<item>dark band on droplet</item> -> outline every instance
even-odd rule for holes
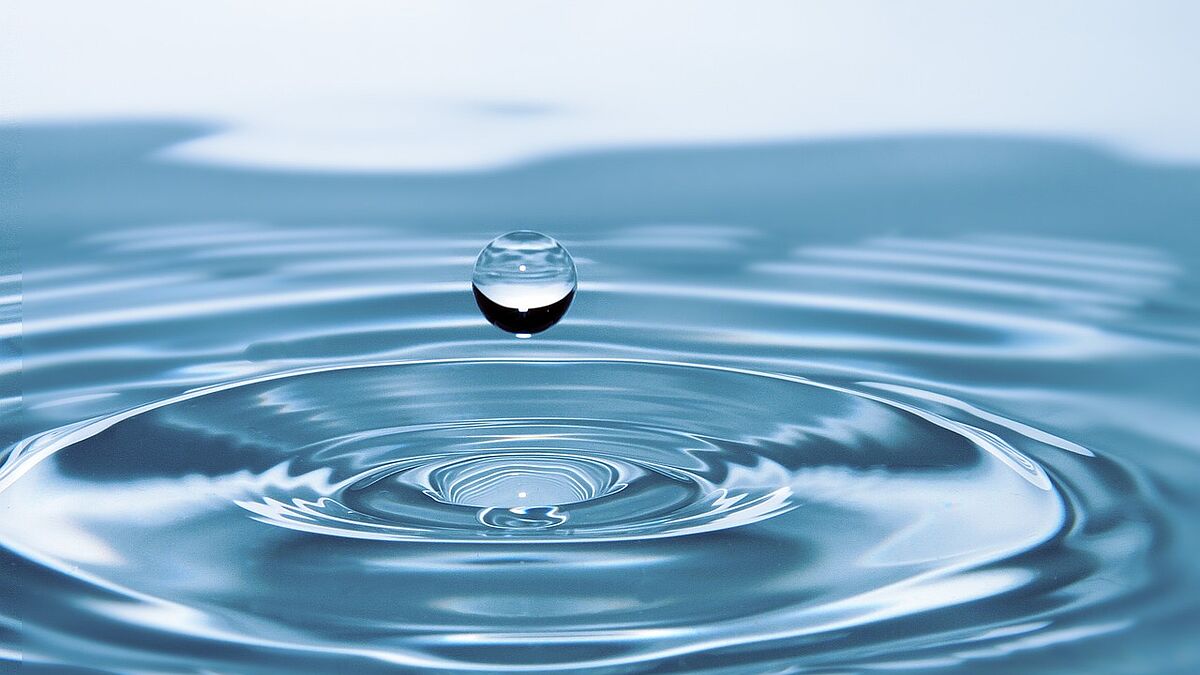
[[[573,300],[575,289],[571,290],[561,299],[549,305],[522,310],[501,305],[488,298],[474,283],[472,289],[478,307],[490,323],[503,330],[519,334],[534,334],[544,331],[557,323],[567,311]]]

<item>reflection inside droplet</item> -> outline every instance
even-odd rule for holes
[[[507,233],[493,240],[478,255],[473,274],[473,292],[480,310],[491,323],[504,330],[525,337],[546,330],[560,320],[572,303],[577,283],[576,269],[570,254],[556,240],[536,232],[524,230]]]

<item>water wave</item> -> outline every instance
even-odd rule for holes
[[[25,344],[23,417],[4,428],[15,439],[0,456],[1,590],[22,610],[0,615],[0,637],[20,634],[23,660],[48,666],[84,665],[117,671],[392,670],[599,672],[778,672],[997,667],[1104,636],[1147,642],[1163,624],[1186,624],[1195,613],[1187,476],[1194,474],[1187,374],[1160,367],[1198,356],[1184,267],[1165,252],[1114,244],[994,235],[940,239],[892,237],[779,247],[753,227],[653,223],[563,238],[579,264],[579,298],[561,324],[537,339],[516,341],[490,327],[475,307],[465,271],[490,233],[420,236],[368,225],[339,228],[200,223],[112,231],[69,243],[86,263],[41,266],[3,286],[4,331]],[[1149,363],[1162,395],[1149,400],[1121,388]],[[11,309],[27,297],[37,301],[20,323]]]

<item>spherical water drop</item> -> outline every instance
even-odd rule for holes
[[[472,280],[475,299],[484,316],[494,325],[519,337],[525,337],[548,329],[560,320],[572,303],[577,283],[576,269],[571,256],[556,240],[536,232],[524,230],[508,233],[496,238],[481,251],[476,262]]]

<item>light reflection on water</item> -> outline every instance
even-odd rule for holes
[[[1200,205],[1200,171],[1133,164],[1084,147],[1018,139],[937,138],[600,153],[475,174],[345,176],[188,167],[143,159],[149,150],[194,132],[182,126],[128,125],[0,129],[0,140],[23,157],[27,185],[14,209],[25,242],[23,267],[0,279],[5,347],[1,436],[8,444],[0,474],[4,658],[115,671],[525,670],[619,672],[822,672],[869,669],[1167,671],[1197,664],[1196,496],[1196,233],[1189,220]],[[562,240],[579,266],[579,295],[561,325],[521,342],[486,324],[469,292],[474,254],[495,235],[526,226]]]

